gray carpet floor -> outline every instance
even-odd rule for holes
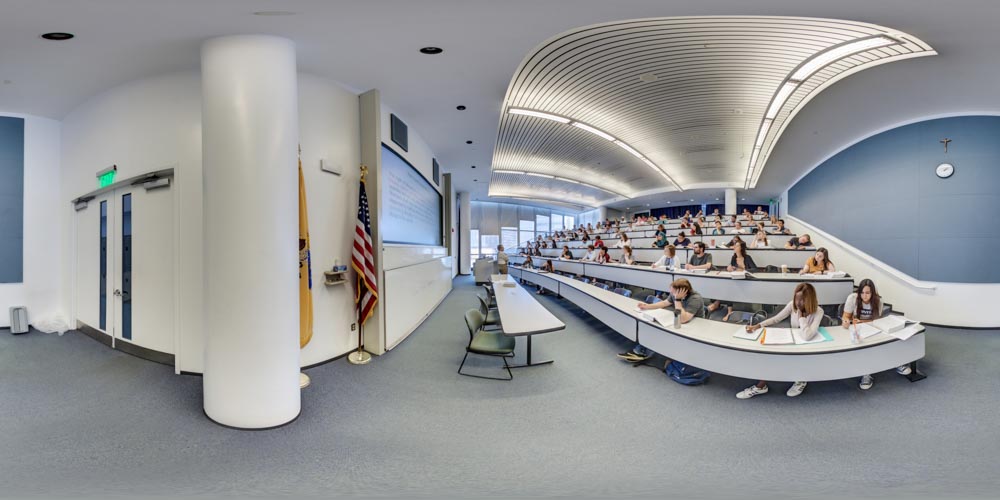
[[[399,347],[365,366],[352,366],[343,359],[308,370],[314,384],[303,392],[302,416],[290,426],[263,432],[236,431],[212,424],[201,412],[201,377],[172,375],[172,369],[116,352],[74,331],[61,337],[34,332],[19,337],[0,332],[0,496],[209,496],[238,495],[458,497],[558,497],[995,498],[1000,487],[1000,332],[929,328],[923,369],[930,377],[914,384],[893,373],[878,373],[873,390],[861,392],[855,380],[811,384],[798,399],[783,396],[788,384],[772,384],[771,393],[745,402],[733,396],[751,381],[715,375],[707,385],[689,388],[670,381],[657,368],[632,367],[613,356],[629,343],[568,302],[546,295],[539,301],[567,324],[567,330],[536,337],[535,356],[555,358],[553,365],[516,370],[512,382],[480,380],[455,374],[468,338],[461,314],[475,305],[476,288],[469,277],[458,277],[452,292],[433,315]],[[498,359],[482,357],[467,364],[468,370],[498,376]]]

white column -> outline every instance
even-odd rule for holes
[[[606,206],[602,206],[597,209],[598,210],[597,215],[598,221],[596,222],[604,222],[608,217],[608,210]]]
[[[297,170],[298,110],[296,57],[294,43],[284,38],[254,35],[221,37],[204,42],[201,53],[204,213],[205,359],[203,385],[205,414],[215,422],[238,428],[268,428],[294,421],[300,411],[299,364],[299,334]]]
[[[725,214],[737,214],[737,193],[735,189],[731,188],[727,188],[725,191]]]
[[[459,226],[458,230],[461,235],[459,249],[459,274],[464,275],[470,274],[471,266],[471,200],[471,195],[467,192],[458,192],[459,204]]]

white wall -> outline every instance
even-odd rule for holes
[[[8,308],[12,306],[27,306],[30,322],[59,315],[67,317],[59,301],[61,260],[59,250],[64,241],[58,224],[61,205],[58,187],[60,136],[60,125],[57,121],[33,116],[0,111],[0,115],[25,119],[24,143],[23,283],[0,283],[0,327],[10,327]]]
[[[64,119],[60,204],[63,209],[62,234],[72,235],[73,212],[68,200],[96,189],[95,172],[117,163],[119,180],[167,166],[174,166],[180,213],[178,330],[180,337],[177,365],[181,371],[201,372],[203,364],[202,253],[201,81],[198,72],[179,72],[133,82],[109,90],[77,108]],[[347,353],[357,342],[349,327],[353,321],[353,295],[349,286],[324,287],[323,271],[332,268],[335,262],[349,264],[357,200],[359,149],[358,97],[336,84],[310,75],[299,74],[300,124],[303,168],[308,200],[313,268],[314,336],[300,356],[304,367]],[[72,240],[63,245],[62,301],[67,310],[72,308],[71,299],[75,272]],[[339,177],[319,170],[320,157],[343,166],[344,174]],[[253,249],[233,249],[237,252]]]

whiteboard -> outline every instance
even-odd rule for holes
[[[380,222],[383,243],[395,243],[440,246],[442,242],[442,197],[419,172],[391,149],[382,145],[382,191],[381,196],[382,210]]]

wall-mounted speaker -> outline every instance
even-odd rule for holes
[[[391,136],[391,140],[403,149],[403,151],[408,152],[408,126],[393,114],[390,114]]]
[[[436,159],[432,159],[433,175],[433,180],[436,185],[440,186],[440,168],[438,163]]]

